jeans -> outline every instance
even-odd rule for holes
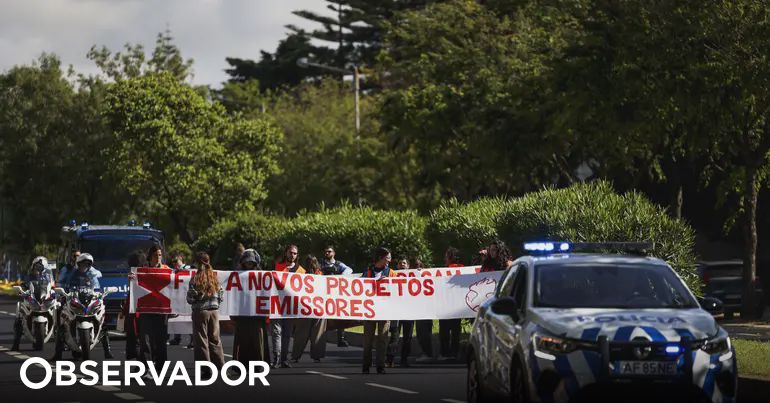
[[[276,364],[284,362],[288,360],[289,346],[289,342],[293,332],[294,319],[270,319],[270,327],[272,346],[272,359],[273,364]]]

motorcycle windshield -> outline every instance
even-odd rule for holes
[[[33,296],[38,302],[42,302],[48,298],[50,283],[47,281],[34,281],[30,286]]]

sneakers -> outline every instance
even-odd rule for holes
[[[279,365],[280,368],[292,368],[291,364],[287,361],[282,361]]]
[[[385,367],[389,368],[393,368],[394,366],[394,362],[392,360],[388,360],[387,362],[386,360]]]

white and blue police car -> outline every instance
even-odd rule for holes
[[[610,401],[677,401],[730,402],[736,400],[737,366],[734,350],[727,333],[701,305],[674,270],[662,260],[641,255],[572,253],[576,249],[609,250],[623,248],[645,248],[645,245],[609,243],[581,244],[538,242],[524,245],[533,254],[519,258],[502,276],[494,295],[480,307],[471,333],[468,354],[467,396],[470,403],[502,397],[518,402]],[[713,308],[719,302],[709,301],[708,306]]]

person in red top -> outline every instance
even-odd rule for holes
[[[372,348],[374,343],[376,343],[376,371],[381,374],[385,373],[385,358],[387,345],[389,337],[389,328],[390,324],[388,320],[382,320],[376,321],[368,320],[364,322],[363,365],[362,373],[369,374],[372,361]],[[391,253],[386,247],[380,247],[375,250],[374,257],[374,264],[363,273],[362,277],[369,278],[378,279],[395,276],[395,271],[389,268],[389,264],[391,260]]]
[[[439,359],[456,359],[459,352],[459,346],[461,327],[461,319],[441,319],[439,323],[440,354]],[[449,247],[445,252],[444,257],[445,267],[462,267],[463,265],[460,256],[459,250],[453,247]]]
[[[162,368],[163,364],[167,359],[168,319],[170,315],[166,314],[143,313],[137,318],[139,325],[140,351],[139,353],[140,357],[146,357],[148,352],[142,351],[149,346],[149,355],[155,367],[158,371]],[[153,268],[161,268],[171,271],[170,267],[163,263],[163,251],[159,245],[153,245],[147,253],[148,267]]]

